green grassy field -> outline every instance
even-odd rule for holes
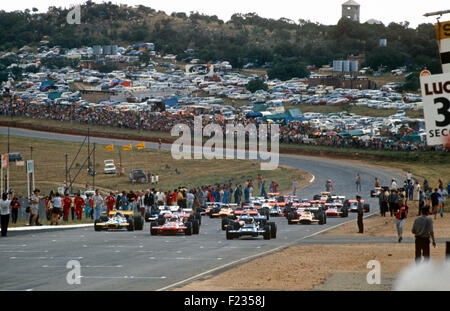
[[[97,174],[95,178],[95,188],[105,191],[112,190],[126,191],[131,190],[138,191],[150,188],[162,189],[164,191],[172,190],[180,186],[193,187],[204,185],[222,184],[230,181],[234,184],[242,184],[248,179],[256,180],[257,175],[261,174],[266,180],[267,190],[271,181],[275,180],[279,183],[281,191],[289,190],[293,178],[297,178],[299,184],[307,182],[309,174],[295,169],[280,167],[272,171],[261,171],[259,162],[246,160],[174,160],[169,151],[161,151],[148,149],[128,151],[121,150],[122,163],[125,168],[125,176],[118,177],[114,174],[109,175],[103,174],[103,161],[107,159],[114,159],[117,166],[119,162],[118,145],[114,151],[107,151],[103,145],[96,145],[95,159]],[[77,160],[73,161],[81,144],[54,140],[38,139],[10,136],[11,152],[20,152],[25,160],[30,159],[30,146],[33,146],[33,157],[36,171],[35,176],[36,187],[40,188],[42,196],[48,194],[51,189],[56,190],[65,180],[65,154],[68,154],[68,166],[74,163],[69,175],[74,177],[81,167],[80,174],[74,182],[73,191],[80,189],[85,190],[86,183],[91,189],[93,181],[92,176],[88,175],[87,168],[83,163],[87,155],[87,145],[83,146]],[[10,187],[20,195],[26,195],[26,179],[25,168],[11,163],[10,170]],[[131,184],[128,177],[129,170],[138,168],[159,175],[159,185],[143,184]],[[7,152],[7,136],[1,134],[0,139],[3,152]],[[176,168],[181,174],[175,173]]]

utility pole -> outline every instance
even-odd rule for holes
[[[87,136],[88,142],[88,170],[90,167],[90,129],[88,126],[88,132]]]
[[[65,184],[67,188],[67,186],[69,181],[68,178],[68,155],[66,152],[65,157]],[[66,191],[66,189],[63,190]]]
[[[94,142],[93,151],[93,169],[92,171],[93,175],[93,179],[92,183],[93,187],[93,190],[95,190],[95,177],[96,173],[95,166],[95,153],[96,145]]]
[[[8,124],[8,152],[7,152],[9,156],[10,150],[10,128]]]

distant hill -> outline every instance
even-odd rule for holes
[[[176,54],[180,60],[188,55],[184,51],[189,48],[196,51],[195,57],[204,61],[217,60],[228,60],[235,67],[240,67],[249,62],[259,65],[284,59],[292,59],[307,64],[319,66],[331,63],[333,59],[346,59],[349,54],[357,55],[363,52],[366,56],[365,64],[375,69],[382,65],[392,69],[402,66],[409,66],[411,70],[419,70],[426,66],[434,73],[440,72],[440,65],[433,28],[433,24],[421,24],[415,29],[410,28],[407,22],[390,24],[386,26],[382,24],[360,24],[347,20],[340,20],[337,25],[327,26],[305,20],[293,21],[282,18],[277,20],[260,17],[254,13],[244,14],[234,14],[229,21],[224,22],[215,16],[208,16],[194,12],[189,14],[178,12],[170,15],[141,5],[134,7],[109,3],[96,4],[88,0],[81,8],[81,25],[68,25],[65,19],[69,10],[51,6],[46,13],[37,13],[32,10],[10,12],[0,11],[0,49],[4,51],[20,48],[25,45],[38,46],[40,41],[48,35],[50,46],[58,45],[65,48],[69,48],[99,44],[117,44],[125,46],[140,42],[153,42],[159,52]],[[379,39],[387,39],[387,47],[378,47]]]

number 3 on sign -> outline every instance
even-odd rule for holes
[[[444,127],[450,124],[450,100],[444,97],[434,98],[434,104],[438,104],[441,103],[442,107],[437,109],[438,114],[444,116],[444,120],[442,121],[436,121],[436,126],[443,127]]]

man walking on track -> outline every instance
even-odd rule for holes
[[[415,261],[418,265],[421,261],[423,255],[424,259],[424,263],[428,261],[430,256],[430,236],[432,239],[433,247],[436,247],[433,228],[433,222],[431,218],[427,217],[430,213],[428,204],[421,209],[421,216],[415,219],[412,229],[412,232],[415,236]]]
[[[356,184],[356,189],[359,193],[361,190],[361,178],[358,172],[355,182]]]
[[[363,205],[361,202],[361,198],[358,194],[358,196],[356,196],[357,204],[357,222],[359,231],[357,232],[362,234],[364,232],[363,219]]]

